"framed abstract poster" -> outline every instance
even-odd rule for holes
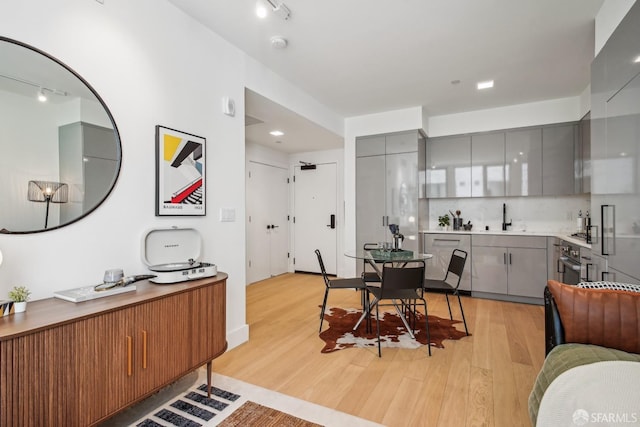
[[[156,130],[156,207],[155,212],[156,216],[206,216],[206,159],[205,155],[206,149],[205,138],[157,125]]]

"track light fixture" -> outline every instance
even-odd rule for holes
[[[290,18],[291,13],[287,6],[280,0],[266,0],[271,6],[273,10],[274,13],[284,20],[289,20]]]
[[[47,97],[46,92],[60,96],[66,97],[72,95],[68,92],[56,89],[49,88],[37,83],[31,81],[16,77],[8,75],[0,74],[0,78],[2,78],[38,88],[37,95],[37,99],[41,102],[47,102]]]
[[[38,92],[37,97],[40,102],[45,102],[47,101],[47,97],[44,92],[44,89],[41,87]]]

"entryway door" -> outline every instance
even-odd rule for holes
[[[284,168],[250,161],[247,185],[247,246],[248,250],[247,263],[247,282],[251,283],[269,278],[287,272],[288,264],[288,247],[289,233],[288,208],[288,171]]]
[[[295,250],[294,265],[295,271],[320,273],[320,269],[314,250],[320,249],[327,273],[335,275],[337,270],[337,165],[333,163],[315,165],[315,168],[295,167],[294,184],[294,209],[295,215],[294,226],[294,246]]]

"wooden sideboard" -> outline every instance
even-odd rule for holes
[[[0,426],[87,426],[96,424],[205,364],[210,372],[212,360],[226,351],[226,274],[219,272],[215,277],[169,285],[157,285],[147,282],[138,282],[135,291],[79,303],[73,303],[53,298],[30,302],[26,312],[0,318]]]

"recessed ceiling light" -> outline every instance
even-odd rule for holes
[[[634,63],[640,63],[640,56],[639,56],[635,58]]]
[[[270,134],[274,136],[281,136],[285,134],[283,132],[278,130],[273,130],[275,131],[271,131]]]
[[[480,82],[477,83],[477,89],[479,90],[491,88],[494,86],[494,81],[492,80],[488,81]]]

